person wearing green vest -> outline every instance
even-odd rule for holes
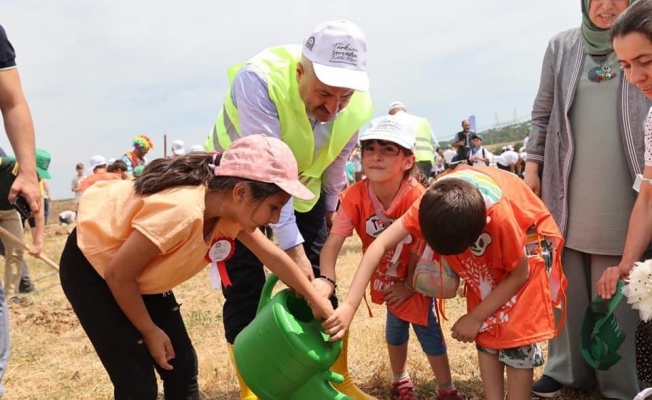
[[[405,105],[401,101],[397,101],[390,104],[388,112],[389,115],[399,115],[410,119],[416,140],[416,150],[415,154],[417,166],[423,175],[424,182],[430,175],[433,167],[435,156],[435,150],[438,146],[438,142],[435,135],[432,131],[427,119],[407,113]]]
[[[256,134],[264,134],[279,138],[289,146],[297,160],[301,181],[316,195],[312,201],[290,200],[282,210],[279,222],[272,227],[279,245],[304,271],[318,290],[330,293],[336,284],[336,278],[319,274],[319,256],[332,222],[340,193],[346,183],[346,162],[357,141],[357,132],[372,117],[372,103],[368,93],[369,81],[366,69],[366,39],[359,27],[348,20],[323,22],[304,40],[303,45],[289,45],[265,49],[245,63],[231,67],[228,72],[230,87],[212,132],[204,146],[208,150],[225,151],[236,138]],[[262,264],[246,247],[236,241],[234,254],[226,263],[230,284],[221,283],[225,298],[223,313],[226,340],[232,345],[236,337],[254,318],[265,278]],[[347,343],[345,339],[342,354],[332,369],[345,376],[345,383],[335,386],[340,391],[356,399],[372,399],[351,382],[346,361]],[[238,374],[241,399],[257,399]],[[336,307],[337,299],[333,296],[331,300]]]

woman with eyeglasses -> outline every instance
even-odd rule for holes
[[[532,128],[528,142],[525,181],[542,199],[555,218],[565,238],[562,262],[564,272],[568,280],[566,321],[558,337],[548,342],[548,360],[541,378],[533,384],[533,392],[539,396],[552,397],[565,387],[584,388],[596,385],[603,397],[615,399],[631,399],[640,391],[635,368],[634,334],[638,320],[638,315],[625,304],[620,304],[615,314],[628,337],[619,350],[622,359],[607,371],[597,371],[585,362],[580,352],[580,330],[586,308],[598,293],[595,284],[607,268],[618,264],[623,255],[628,221],[636,199],[636,193],[632,188],[636,174],[641,174],[644,162],[644,121],[652,102],[624,78],[610,40],[609,31],[616,18],[626,10],[634,0],[581,0],[582,22],[580,27],[560,33],[551,39],[544,57],[540,85],[532,110]]]

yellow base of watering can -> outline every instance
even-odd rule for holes
[[[334,389],[330,382],[342,383],[344,377],[328,370],[341,353],[342,341],[328,342],[328,336],[321,331],[321,322],[315,319],[305,300],[297,298],[292,292],[286,289],[279,292],[272,297],[271,292],[278,279],[275,275],[270,275],[263,289],[256,317],[237,337],[234,344],[234,353],[235,361],[242,377],[253,392],[262,400],[354,400]]]

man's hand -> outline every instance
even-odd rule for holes
[[[42,251],[42,243],[33,243],[29,248],[29,254],[35,257],[38,257]]]
[[[300,268],[304,273],[309,280],[312,281],[315,279],[314,274],[311,262],[308,259],[302,244],[300,244],[286,250],[285,251],[290,257]]]
[[[23,175],[19,173],[11,187],[8,198],[9,202],[13,203],[17,195],[21,194],[27,201],[31,210],[31,215],[35,215],[40,210],[41,200],[41,193],[36,175],[30,176],[29,174]]]

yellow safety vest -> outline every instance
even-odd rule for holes
[[[415,142],[415,150],[416,148],[415,157],[417,162],[422,161],[429,161],[434,164],[434,147],[432,141],[431,131],[427,119],[419,117],[413,117],[416,119]]]
[[[291,149],[297,161],[301,181],[312,191],[316,198],[307,201],[294,198],[294,209],[300,212],[309,212],[317,202],[321,192],[322,176],[325,169],[336,159],[358,129],[372,117],[372,103],[369,94],[365,92],[355,92],[346,108],[338,113],[332,127],[332,131],[327,142],[320,148],[315,150],[313,129],[298,90],[298,84],[296,78],[296,67],[301,55],[301,46],[289,45],[265,49],[246,63],[233,66],[227,71],[231,86],[238,71],[247,64],[253,64],[263,76],[266,81],[270,98],[277,108],[280,124],[281,138]],[[219,115],[212,133],[205,144],[205,148],[209,150],[218,148],[227,149],[236,137],[229,137],[224,121],[224,111],[240,137],[240,131],[238,110],[232,102],[231,89],[226,96],[224,106]]]

